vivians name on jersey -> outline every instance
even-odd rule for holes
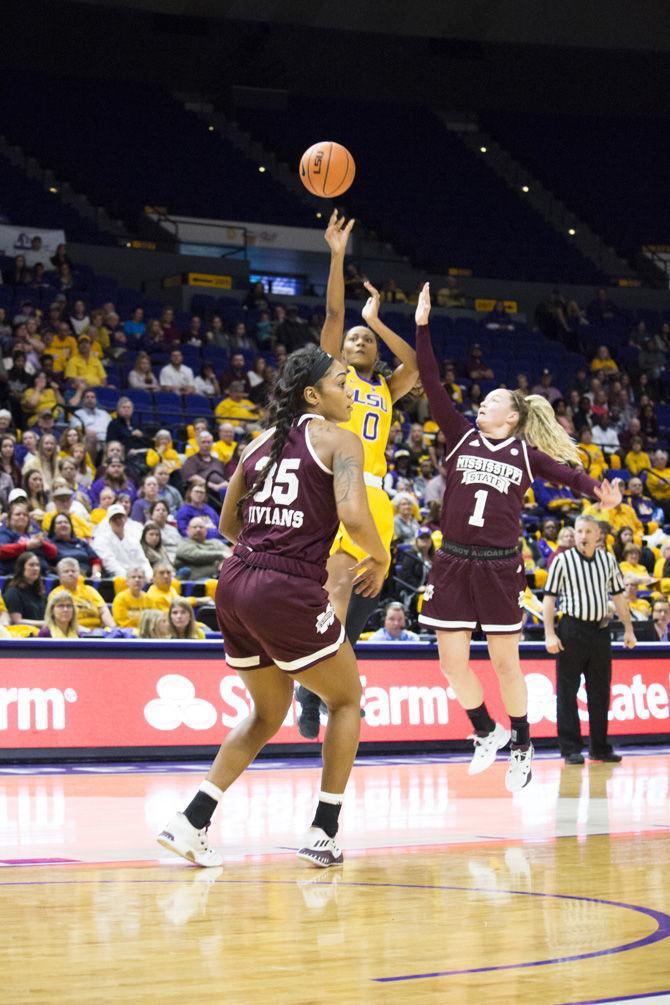
[[[510,485],[520,485],[523,477],[523,470],[509,463],[470,455],[460,455],[457,459],[456,470],[462,472],[461,484],[484,484],[494,488],[507,495]]]
[[[304,511],[268,506],[249,505],[246,515],[246,519],[251,523],[262,524],[269,526],[273,525],[297,529],[303,526],[304,518]]]

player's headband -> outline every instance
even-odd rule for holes
[[[330,367],[335,358],[321,349],[316,356],[314,361],[307,376],[307,386],[316,384],[324,375]]]

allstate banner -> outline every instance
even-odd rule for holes
[[[123,653],[87,654],[85,659],[63,654],[58,658],[29,654],[3,661],[0,691],[0,749],[112,748],[215,746],[248,714],[252,701],[243,683],[218,654],[180,658],[175,654],[162,653],[159,659],[129,650]],[[363,686],[362,741],[371,742],[461,740],[472,730],[469,721],[440,672],[436,660],[414,659],[404,658],[362,658],[359,663]],[[638,735],[667,734],[670,723],[670,658],[645,659],[642,655],[614,659],[610,734]],[[529,718],[534,736],[556,737],[555,669],[553,660],[528,658],[522,661],[529,692]],[[495,675],[487,659],[475,663],[493,716],[504,716]],[[297,731],[295,702],[273,743],[305,743]],[[584,689],[579,692],[579,713],[585,735],[589,731]]]
[[[51,268],[49,260],[55,253],[58,245],[66,241],[65,232],[61,230],[46,229],[38,226],[14,226],[0,223],[0,253],[8,257],[14,257],[18,255],[24,255],[28,265],[32,266],[37,262],[41,262],[47,270]],[[33,243],[35,238],[39,238],[41,242],[39,249],[33,251]]]

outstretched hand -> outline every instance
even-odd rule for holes
[[[415,314],[415,319],[417,326],[424,326],[428,324],[431,306],[430,295],[430,285],[427,281],[423,286],[420,292]]]
[[[599,488],[594,490],[601,506],[606,509],[613,508],[619,505],[622,501],[622,492],[621,487],[622,483],[620,479],[616,479],[613,481],[603,480]]]
[[[363,284],[370,295],[362,310],[362,316],[368,325],[372,325],[378,318],[380,302],[380,295],[378,290],[367,280]]]
[[[344,216],[338,216],[338,211],[335,209],[331,215],[325,234],[325,238],[333,253],[345,255],[348,240],[355,222],[353,218],[346,222]]]

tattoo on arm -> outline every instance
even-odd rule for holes
[[[333,459],[333,482],[336,505],[346,501],[351,497],[353,487],[360,481],[361,473],[361,465],[354,456],[338,454]]]

